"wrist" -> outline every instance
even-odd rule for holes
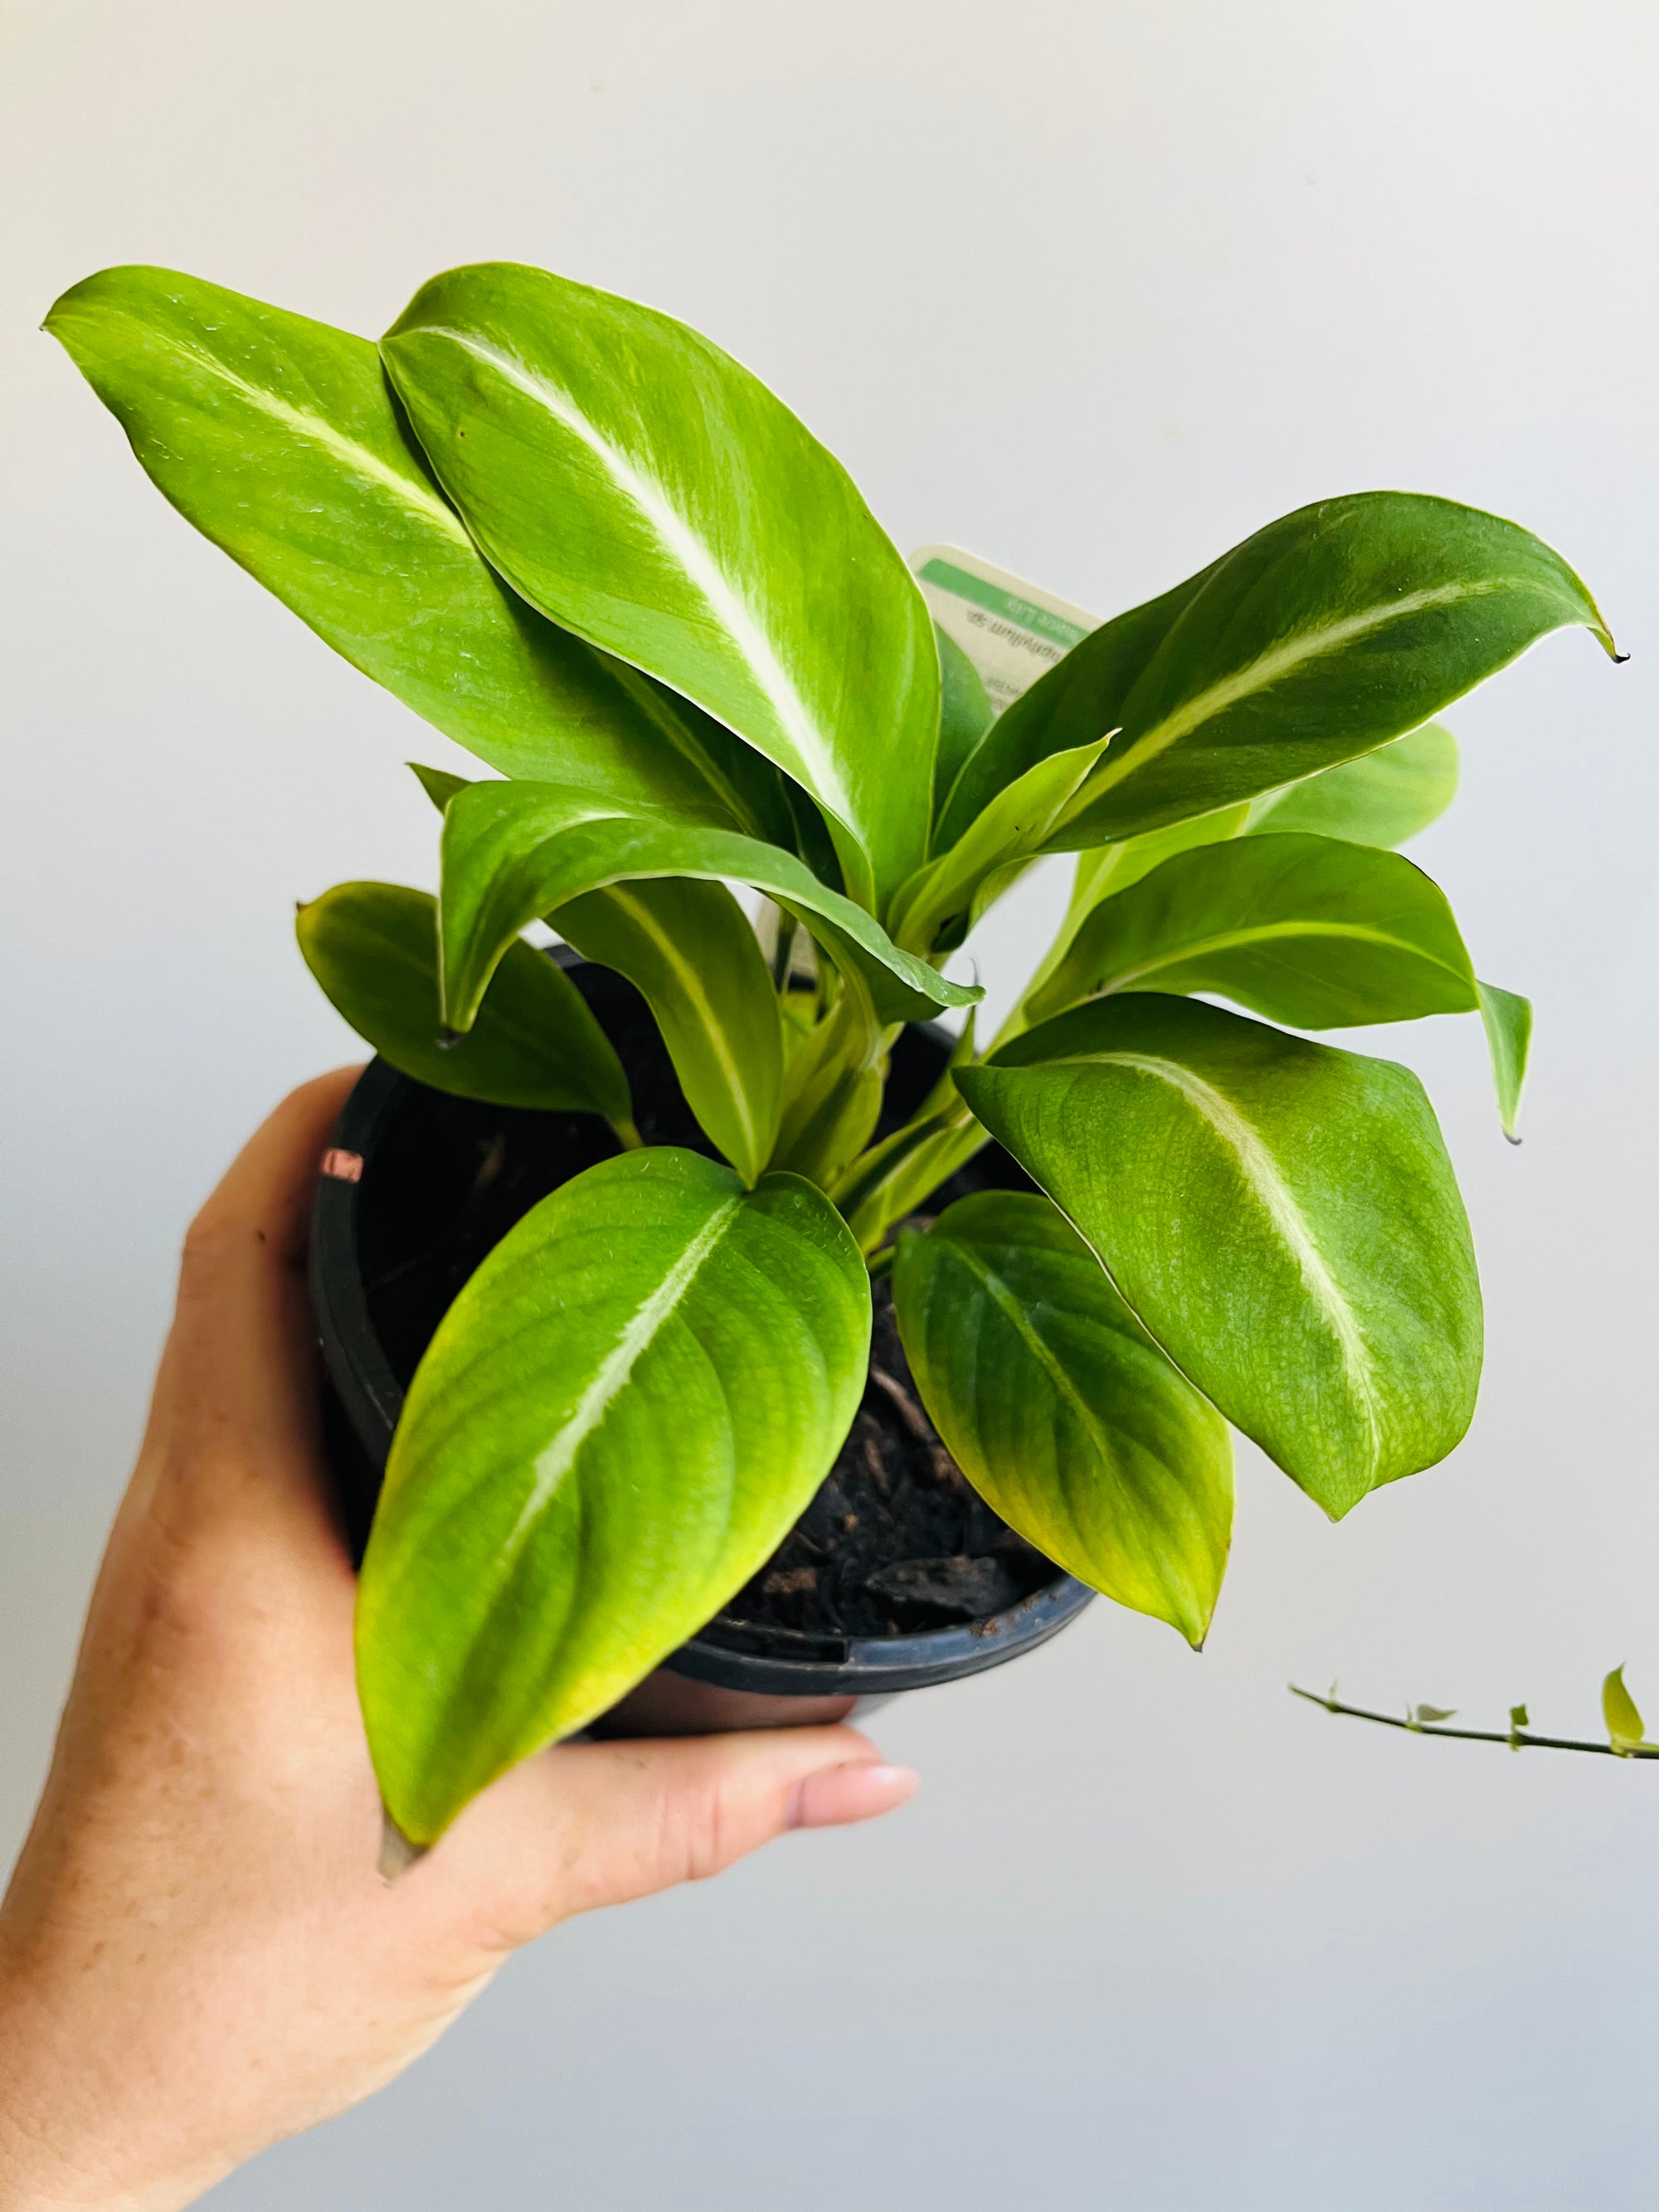
[[[118,2177],[106,2157],[108,2103],[86,2070],[67,2054],[52,2028],[49,2008],[34,1991],[0,1967],[0,2212],[179,2212],[196,2193],[157,2174],[138,2184],[131,2169]],[[119,2150],[124,2165],[138,2149],[129,2136],[124,2136]]]

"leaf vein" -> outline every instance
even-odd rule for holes
[[[502,1549],[507,1560],[520,1547],[533,1522],[545,1510],[571,1471],[582,1445],[603,1422],[643,1352],[691,1287],[696,1275],[739,1210],[742,1201],[735,1197],[726,1200],[709,1218],[667,1273],[630,1316],[567,1419],[535,1459],[533,1483],[518,1519]]]
[[[1373,1364],[1359,1326],[1305,1217],[1267,1147],[1230,1100],[1188,1068],[1147,1054],[1111,1050],[1053,1061],[1052,1066],[1116,1065],[1146,1074],[1176,1091],[1194,1107],[1235,1155],[1247,1186],[1255,1193],[1291,1254],[1316,1303],[1325,1317],[1362,1409],[1370,1442],[1372,1466],[1381,1462],[1382,1440]]]
[[[213,356],[181,342],[175,342],[175,351],[240,394],[253,408],[321,446],[359,475],[380,486],[428,520],[437,523],[455,542],[476,556],[477,550],[463,524],[447,504],[416,481],[402,474],[368,448],[346,435],[322,417],[312,415],[252,384]]]
[[[1489,578],[1431,586],[1375,604],[1337,621],[1292,635],[1230,675],[1205,688],[1156,722],[1114,761],[1110,754],[1085,788],[1088,799],[1096,799],[1209,720],[1275,684],[1308,664],[1328,655],[1389,623],[1435,606],[1455,605],[1503,589],[1509,579]]]
[[[602,434],[568,395],[513,356],[452,325],[431,325],[423,334],[447,340],[498,373],[527,398],[550,414],[587,449],[667,546],[735,644],[802,763],[809,766],[821,797],[850,823],[857,817],[825,738],[747,600],[659,483],[638,468],[628,454]]]

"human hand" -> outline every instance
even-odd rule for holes
[[[849,1729],[823,1726],[683,1741],[562,1745],[519,1766],[471,1805],[434,1849],[394,1884],[377,1872],[382,1818],[356,1698],[350,1636],[355,1585],[320,1457],[303,1256],[315,1164],[356,1071],[345,1070],[299,1090],[259,1129],[191,1228],[145,1440],[99,1577],[46,1792],[0,1914],[0,2212],[93,2207],[160,2212],[185,2204],[262,2147],[360,2101],[425,2051],[514,1949],[568,1916],[711,1874],[787,1829],[865,1819],[902,1803],[915,1784]]]

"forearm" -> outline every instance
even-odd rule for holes
[[[190,2197],[176,2191],[139,2195],[112,2171],[107,2154],[108,2100],[99,2093],[94,2068],[64,2048],[54,2010],[21,1974],[0,1963],[0,2212],[171,2212]]]

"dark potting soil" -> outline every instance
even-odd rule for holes
[[[973,1490],[940,1441],[921,1404],[899,1338],[889,1284],[875,1284],[871,1372],[860,1408],[830,1475],[783,1545],[726,1608],[726,1618],[748,1625],[864,1637],[894,1635],[994,1616],[1055,1578],[1055,1566],[1014,1533]]]
[[[858,1637],[894,1636],[993,1617],[1055,1578],[1058,1571],[980,1500],[945,1449],[922,1408],[900,1342],[885,1281],[875,1291],[871,1374],[859,1413],[829,1477],[786,1541],[721,1616],[750,1627]],[[617,1150],[610,1131],[597,1117],[500,1108],[455,1098],[410,1083],[405,1109],[385,1127],[359,1191],[358,1255],[374,1325],[392,1370],[405,1387],[445,1311],[487,1253],[528,1210],[563,1182]],[[686,1105],[650,1012],[632,988],[610,970],[577,967],[571,971],[620,1054],[633,1085],[636,1122],[647,1144],[672,1144],[715,1157]],[[938,1076],[940,1048],[926,1033],[907,1029],[896,1045],[882,1118],[883,1132],[908,1120]],[[938,1209],[973,1188],[1032,1186],[1002,1149],[992,1146],[930,1201]]]

